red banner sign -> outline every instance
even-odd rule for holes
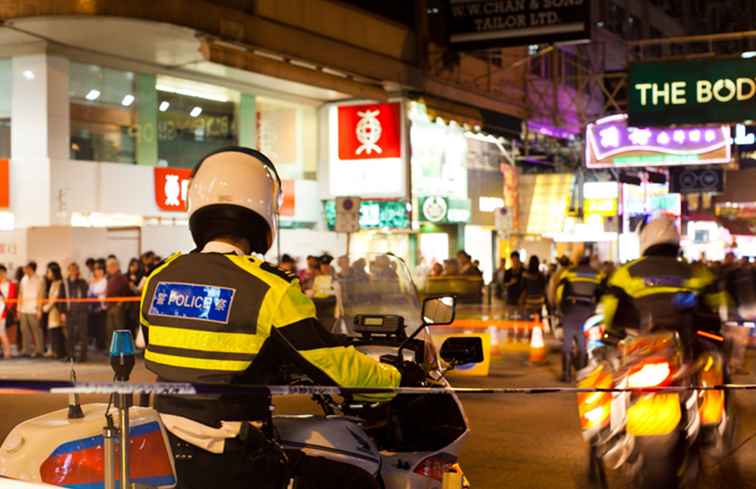
[[[9,192],[10,188],[9,177],[9,159],[0,159],[0,208],[5,209],[9,208],[10,204],[10,197]]]
[[[192,169],[187,168],[155,167],[154,172],[155,197],[157,206],[161,211],[176,212],[187,212],[188,187],[192,172]]]
[[[338,107],[339,159],[344,160],[390,158],[397,158],[401,156],[401,105],[397,103],[383,103],[379,104],[346,105]]]

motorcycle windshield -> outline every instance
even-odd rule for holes
[[[340,299],[342,321],[340,326],[343,334],[358,336],[354,329],[354,317],[358,315],[397,315],[404,318],[405,331],[408,336],[422,325],[421,316],[421,307],[418,297],[417,291],[406,263],[401,259],[391,254],[368,254],[351,261],[348,270],[341,272],[337,282],[338,287],[337,294]]]

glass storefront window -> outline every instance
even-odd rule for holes
[[[262,97],[256,97],[256,131],[257,137],[256,146],[273,161],[282,179],[292,180],[303,179],[316,179],[316,149],[317,137],[316,112],[315,108]]]
[[[71,124],[71,158],[79,160],[84,160],[135,163],[135,141],[133,129],[135,118],[134,72],[120,71],[89,64],[71,63],[69,84]]]
[[[221,147],[239,144],[239,104],[240,96],[238,92],[220,87],[168,77],[159,76],[157,80],[158,161],[160,165],[179,167],[192,167],[206,154]]]

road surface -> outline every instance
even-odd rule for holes
[[[474,488],[506,488],[531,489],[554,488],[590,488],[587,479],[587,448],[580,436],[574,394],[550,394],[546,395],[466,396],[463,400],[472,430],[460,461]],[[550,354],[547,365],[535,367],[526,364],[527,353],[515,347],[514,351],[507,351],[493,362],[490,376],[482,378],[454,378],[453,384],[464,387],[557,385],[558,357]],[[756,443],[754,439],[736,453],[737,471],[728,464],[727,468],[716,468],[707,462],[701,486],[705,488],[756,488]],[[0,439],[4,438],[15,423],[42,413],[65,406],[66,400],[63,396],[41,395],[16,396],[0,396]],[[67,366],[58,362],[35,360],[0,361],[0,378],[67,378]],[[756,433],[756,392],[741,392],[736,399],[740,409],[738,441]],[[103,360],[100,364],[88,364],[77,368],[80,380],[109,380],[112,375]],[[275,401],[279,412],[305,412],[313,406],[305,399],[279,398]],[[153,378],[139,362],[133,377],[133,381],[147,381]],[[736,377],[737,382],[756,382],[755,374]],[[610,478],[613,487],[624,487],[622,478],[614,476]]]

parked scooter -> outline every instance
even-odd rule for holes
[[[442,393],[400,394],[388,403],[359,402],[346,395],[339,401],[328,395],[319,394],[314,397],[324,411],[322,415],[292,416],[273,416],[273,424],[280,446],[360,467],[381,480],[386,489],[439,489],[449,487],[468,487],[458,461],[461,446],[470,429],[457,395],[450,390]],[[439,353],[433,345],[427,327],[452,323],[456,305],[452,297],[427,298],[421,306],[407,267],[401,260],[391,255],[380,255],[371,262],[371,273],[348,277],[340,283],[341,327],[356,348],[384,362],[399,366],[416,387],[449,387],[444,374],[455,366],[483,361],[483,348],[479,338],[454,337],[446,339]],[[104,457],[102,429],[108,407],[104,404],[84,404],[80,409],[63,409],[26,421],[15,427],[0,447],[0,476],[67,487],[104,486]],[[173,458],[165,429],[156,410],[144,407],[130,407],[130,481],[146,486],[160,488],[175,487],[176,479]],[[292,488],[305,489],[308,481],[291,480]],[[300,385],[310,383],[307,379],[299,377]]]

